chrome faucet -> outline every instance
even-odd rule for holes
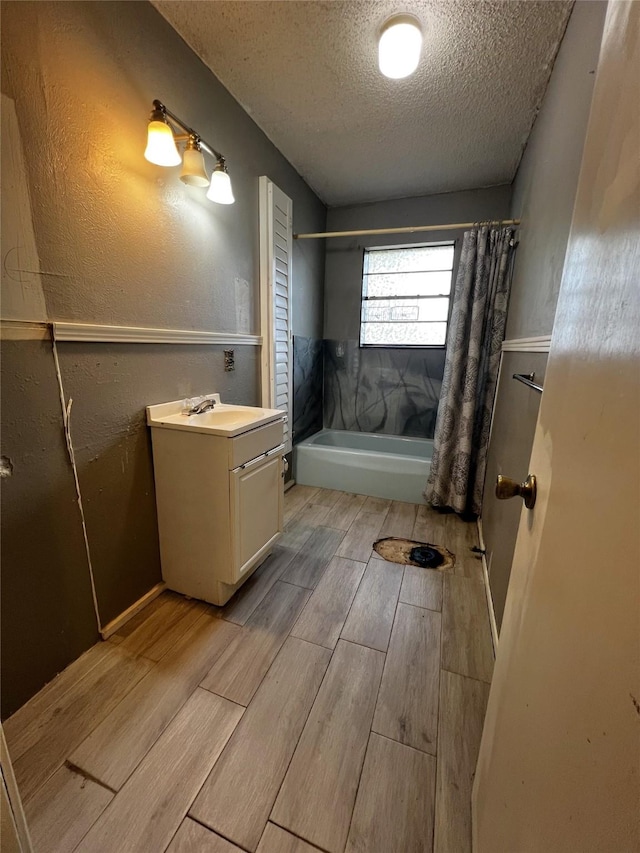
[[[187,415],[197,415],[202,414],[210,410],[214,409],[216,402],[214,399],[205,399],[191,408],[187,410]]]

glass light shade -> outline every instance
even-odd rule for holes
[[[210,185],[207,195],[208,199],[217,203],[224,204],[232,204],[235,200],[232,189],[229,175],[218,166],[211,176]]]
[[[203,187],[208,186],[210,182],[205,170],[204,159],[202,152],[195,148],[187,148],[184,153],[183,160],[183,167],[179,178],[186,184],[192,186]]]
[[[409,16],[398,16],[389,20],[383,29],[379,40],[378,51],[379,67],[382,74],[393,79],[400,79],[408,76],[416,70],[420,57],[422,42],[422,35],[418,21]]]
[[[179,165],[182,161],[176,145],[172,130],[169,125],[161,121],[151,121],[148,126],[148,135],[147,146],[144,155],[148,161],[161,166],[168,167]]]

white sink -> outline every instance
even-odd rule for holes
[[[222,404],[218,394],[210,394],[205,397],[216,401],[214,408],[201,414],[189,415],[184,412],[185,404],[182,400],[147,407],[147,424],[152,427],[189,431],[229,437],[233,437],[269,423],[283,419],[285,415],[283,411],[263,408]]]

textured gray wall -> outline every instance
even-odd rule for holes
[[[13,475],[3,478],[0,491],[2,532],[1,544],[2,718],[6,717],[99,637],[92,600],[89,575],[73,476],[63,433],[58,385],[49,341],[3,341],[0,346],[1,372],[2,454],[11,460]]]
[[[506,334],[507,339],[551,334],[568,239],[606,7],[604,2],[576,2],[554,68],[547,91],[514,183],[512,216],[522,219],[514,272]],[[512,373],[536,371],[536,379],[542,381],[547,358],[545,354],[505,353],[496,398],[493,429],[489,448],[482,518],[491,590],[498,626],[502,619],[520,517],[521,501],[497,502],[494,492],[495,478],[500,473],[516,479],[526,477],[541,395],[512,380]]]
[[[538,115],[513,185],[512,218],[521,218],[520,243],[516,256],[506,335],[508,339],[551,334],[569,233],[595,74],[607,2],[578,0],[575,4],[540,111]]]
[[[227,91],[148,2],[2,2],[2,93],[13,99],[24,148],[36,246],[40,264],[48,319],[122,325],[258,333],[258,177],[266,173],[293,201],[294,231],[324,230],[326,208]],[[224,374],[220,347],[60,344],[61,371],[67,397],[73,397],[72,428],[103,625],[123,610],[160,579],[150,447],[143,411],[146,404],[217,390],[229,401],[253,405],[259,401],[258,348],[236,347],[236,372]],[[89,580],[85,557],[74,543],[80,533],[79,519],[40,476],[36,465],[19,467],[10,488],[22,488],[20,507],[35,506],[63,531],[71,526],[74,535],[59,538],[61,590],[46,619],[40,618],[54,593],[39,583],[30,543],[22,549],[13,543],[2,565],[4,588],[31,593],[11,596],[12,618],[3,623],[3,648],[14,649],[24,636],[15,626],[28,625],[30,653],[19,658],[4,679],[5,712],[23,701],[95,639],[95,616],[84,591]],[[178,180],[179,168],[161,169],[143,159],[151,99],[159,98],[226,155],[237,203],[228,207],[207,202],[202,191],[186,187]],[[36,408],[43,418],[7,432],[3,407],[3,442],[10,439],[12,453],[48,459],[57,480],[68,474],[57,394],[44,395],[40,376],[51,349],[37,355],[26,345],[15,351],[29,404],[27,418]],[[324,247],[319,240],[294,244],[293,333],[321,338],[323,321]],[[249,282],[251,328],[239,330],[236,317],[236,280]],[[29,536],[28,515],[22,522],[22,536]]]
[[[224,331],[236,330],[234,278],[250,281],[253,295],[253,333],[258,330],[258,175],[267,174],[294,202],[294,231],[321,230],[325,222],[325,207],[239,105],[152,6],[145,2],[6,2],[2,4],[2,91],[14,99],[23,140],[29,140],[27,162],[38,251],[45,277],[45,295],[49,318],[73,321]],[[159,98],[226,155],[236,198],[234,206],[216,205],[206,200],[202,190],[185,187],[178,179],[180,168],[162,169],[142,158],[152,98]],[[323,252],[320,243],[297,244],[295,250],[296,293],[293,321],[294,334],[321,335],[322,287],[317,287]]]
[[[491,188],[328,209],[326,226],[329,231],[442,224],[504,218],[508,216],[511,199],[511,186],[506,185]],[[359,331],[363,249],[367,247],[458,240],[462,237],[462,231],[436,232],[417,234],[384,235],[348,238],[333,238],[326,241],[325,294],[324,337],[333,340],[359,340]]]

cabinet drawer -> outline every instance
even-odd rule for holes
[[[228,439],[229,445],[229,462],[228,466],[230,470],[238,467],[279,445],[283,442],[283,421],[277,421],[230,439]]]

